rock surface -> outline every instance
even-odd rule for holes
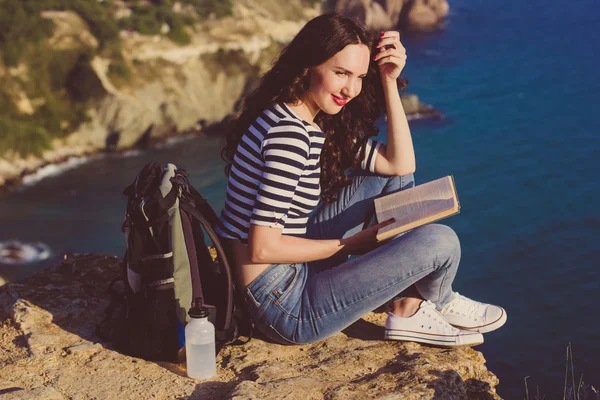
[[[330,10],[361,20],[368,26],[374,29],[381,30],[396,29],[416,31],[428,31],[436,28],[448,14],[449,6],[447,0],[331,0],[328,2]]]
[[[344,331],[322,342],[310,345],[286,346],[270,343],[256,337],[244,345],[224,347],[217,357],[217,378],[201,381],[186,378],[183,365],[151,362],[126,356],[112,350],[109,343],[102,343],[94,334],[95,324],[101,320],[108,298],[104,291],[108,283],[118,272],[121,259],[109,256],[83,255],[61,262],[56,266],[19,282],[9,283],[0,289],[0,392],[3,399],[144,399],[148,398],[171,399],[363,399],[500,399],[494,390],[499,380],[486,369],[482,354],[470,348],[443,349],[408,343],[382,341],[384,314],[370,313]]]
[[[426,31],[434,29],[444,18],[449,13],[449,6],[446,0],[414,0],[409,11],[407,13],[405,23],[407,29],[415,31]]]
[[[381,30],[386,30],[394,28],[398,26],[400,18],[400,14],[404,5],[404,0],[337,0],[332,9],[336,12],[351,17],[355,18],[363,22],[372,29]]]

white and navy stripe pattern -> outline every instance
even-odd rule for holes
[[[273,227],[283,229],[282,234],[301,236],[305,234],[308,216],[318,204],[320,197],[320,156],[326,135],[318,128],[303,120],[284,104],[280,103],[267,108],[251,125],[243,136],[235,154],[228,182],[225,203],[216,232],[222,237],[238,239],[247,244],[249,228],[251,224]],[[362,168],[374,172],[375,160],[380,143],[369,139],[367,144],[365,158],[361,163]]]

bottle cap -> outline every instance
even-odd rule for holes
[[[208,309],[202,306],[202,302],[201,298],[195,298],[192,304],[192,308],[188,311],[189,316],[193,318],[205,318],[209,316],[209,314]]]

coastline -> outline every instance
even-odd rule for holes
[[[43,179],[47,177],[60,175],[61,173],[89,162],[97,160],[103,157],[132,157],[147,149],[165,147],[186,140],[205,135],[204,131],[193,130],[170,136],[165,136],[160,138],[154,139],[151,145],[142,147],[133,147],[120,149],[110,150],[102,148],[81,151],[79,147],[63,147],[59,149],[49,151],[44,157],[35,158],[21,159],[17,168],[20,168],[20,172],[16,174],[6,176],[2,176],[3,171],[2,164],[7,162],[0,157],[0,194],[35,184]],[[4,174],[8,170],[4,167]]]
[[[131,79],[125,80],[111,73],[112,61],[97,54],[89,62],[88,71],[101,94],[86,112],[88,120],[64,138],[52,140],[49,149],[36,156],[21,156],[10,150],[0,156],[0,193],[40,179],[46,174],[54,174],[62,170],[74,167],[105,153],[124,153],[182,136],[201,131],[200,121],[204,121],[210,130],[221,123],[234,111],[236,104],[269,66],[284,45],[289,42],[307,21],[327,10],[317,3],[308,4],[295,0],[286,7],[264,4],[260,1],[250,4],[234,3],[232,15],[219,19],[208,19],[196,27],[187,45],[178,46],[163,35],[146,36],[134,31],[120,31],[124,61]],[[76,38],[84,36],[90,39],[88,45],[95,49],[98,45],[84,21],[73,11],[48,12],[46,17],[56,22],[56,28],[49,40],[73,51],[89,51]],[[409,119],[441,118],[441,114],[432,107],[420,103],[416,95],[402,95]],[[360,18],[374,29],[381,28],[376,21],[363,15],[352,15],[356,10],[342,1],[334,7],[336,11]],[[441,12],[435,19],[435,26],[447,13],[446,6],[430,8],[412,5],[409,11]],[[396,25],[400,23],[399,4],[381,12],[389,14],[389,24]],[[30,99],[22,92],[19,107],[23,113],[32,113],[34,100]],[[27,80],[25,65],[11,72],[16,83]]]
[[[173,131],[169,134],[158,137],[152,137],[150,141],[141,146],[132,146],[125,148],[112,149],[65,145],[46,151],[39,157],[18,158],[13,156],[13,163],[16,159],[16,166],[5,158],[0,157],[0,193],[7,192],[26,186],[32,185],[49,176],[54,176],[85,163],[107,156],[135,156],[138,152],[151,148],[159,148],[183,140],[199,137],[213,137],[222,133],[219,128],[223,128],[223,122],[218,122],[202,128],[198,123],[194,128],[181,132]],[[402,101],[409,121],[432,119],[438,120],[443,118],[443,114],[430,105],[422,103],[415,94],[401,94]]]

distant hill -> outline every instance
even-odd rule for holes
[[[382,21],[393,25],[400,16],[424,9],[423,0],[411,0],[400,7],[402,0],[386,3],[385,8],[379,7],[379,0],[180,0],[0,0],[0,188],[17,185],[23,177],[48,164],[60,163],[71,157],[147,146],[181,134],[200,131],[202,127],[221,122],[234,110],[239,99],[271,64],[272,60],[308,20],[324,12],[333,10],[361,18],[375,29]],[[431,109],[421,105],[415,96],[403,97],[404,107],[418,117],[433,115]],[[427,0],[427,7],[445,10],[435,5],[447,0]],[[383,20],[373,17],[385,13]]]
[[[52,146],[52,139],[64,137],[88,120],[86,112],[104,93],[89,63],[96,55],[110,61],[108,76],[115,84],[123,84],[131,78],[131,69],[123,57],[121,36],[123,32],[163,36],[180,45],[188,44],[198,25],[232,15],[234,7],[234,0],[55,0],[40,0],[28,1],[0,0],[0,133],[0,157],[9,150],[22,155],[37,154]],[[68,38],[56,38],[56,26],[62,23],[68,26],[81,25],[80,32],[90,32],[92,36],[74,40],[75,33]],[[69,11],[80,17],[80,23],[72,18],[68,21],[56,11]],[[272,7],[267,0],[250,0],[243,3],[256,3],[256,7]],[[314,4],[315,0],[300,0],[301,3]]]
[[[173,136],[199,131],[200,127],[218,122],[232,112],[238,100],[279,52],[308,20],[321,13],[319,0],[181,0],[126,1],[108,0],[0,0],[0,188],[18,184],[22,177],[48,164],[59,163],[75,156],[147,146]]]

